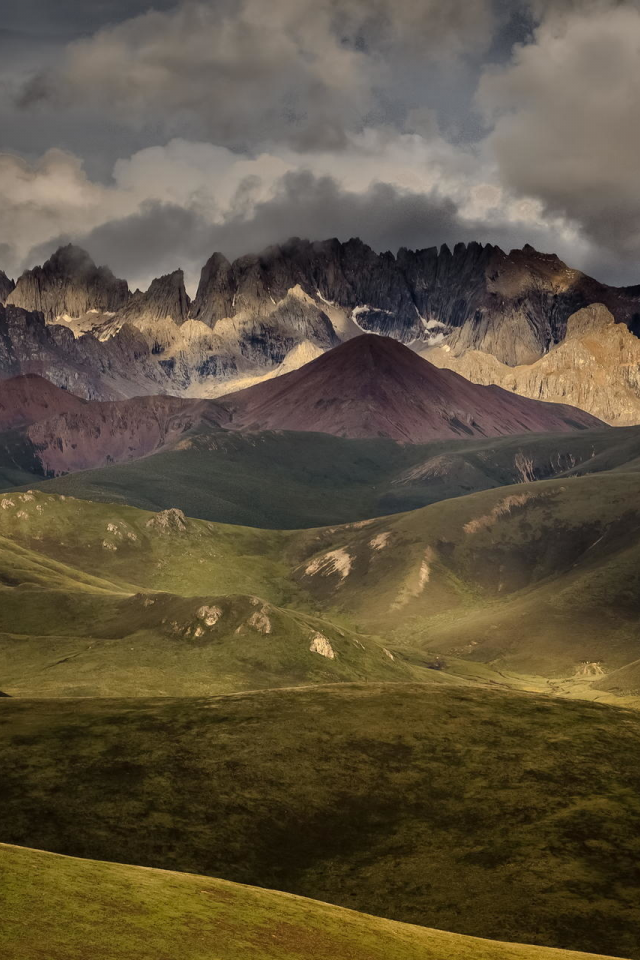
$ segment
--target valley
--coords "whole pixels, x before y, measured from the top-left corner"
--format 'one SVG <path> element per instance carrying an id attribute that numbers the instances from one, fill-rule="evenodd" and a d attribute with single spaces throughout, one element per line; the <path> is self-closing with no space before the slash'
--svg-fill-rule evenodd
<path id="1" fill-rule="evenodd" d="M 47 367 L 13 370 L 0 384 L 0 756 L 4 776 L 0 807 L 0 891 L 15 932 L 38 897 L 38 925 L 0 945 L 18 960 L 37 957 L 41 938 L 65 960 L 81 960 L 108 931 L 115 959 L 156 956 L 178 924 L 188 930 L 186 956 L 285 958 L 560 960 L 576 956 L 640 958 L 637 854 L 640 721 L 640 427 L 607 409 L 571 391 L 554 402 L 467 378 L 452 370 L 455 351 L 412 343 L 347 327 L 295 363 L 256 376 L 250 369 L 205 391 L 175 390 L 141 346 L 134 368 L 150 378 L 140 394 L 103 388 L 113 372 L 102 350 L 127 350 L 154 331 L 160 357 L 175 344 L 169 324 L 223 324 L 204 297 L 189 303 L 176 273 L 127 299 L 121 284 L 84 262 L 87 288 L 47 286 L 51 268 L 36 276 L 45 333 L 59 345 L 91 338 L 93 359 L 79 358 L 78 379 L 46 379 Z M 302 288 L 292 297 L 284 289 L 279 323 L 305 323 L 316 308 Z M 51 292 L 84 313 L 61 335 Z M 531 363 L 551 367 L 581 326 L 570 315 L 562 343 Z M 24 310 L 35 288 L 24 281 L 5 311 Z M 628 301 L 620 298 L 618 322 L 628 347 Z M 214 287 L 228 268 L 218 260 L 206 268 Z M 89 367 L 100 376 L 74 394 Z M 468 318 L 449 343 L 469 336 Z"/>
<path id="2" fill-rule="evenodd" d="M 0 27 L 0 960 L 640 960 L 640 71 L 640 0 L 2 0 Z"/>

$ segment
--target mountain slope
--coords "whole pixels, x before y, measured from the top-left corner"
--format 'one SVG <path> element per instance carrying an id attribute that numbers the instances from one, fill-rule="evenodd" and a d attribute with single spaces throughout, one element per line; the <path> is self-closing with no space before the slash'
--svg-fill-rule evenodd
<path id="1" fill-rule="evenodd" d="M 4 779 L 0 805 L 4 840 L 79 856 L 202 873 L 312 897 L 391 918 L 462 933 L 633 957 L 640 957 L 637 856 L 640 821 L 640 717 L 636 712 L 582 702 L 555 701 L 530 695 L 437 686 L 368 683 L 262 692 L 214 699 L 92 700 L 28 700 L 4 697 L 0 703 L 0 758 Z"/>
<path id="2" fill-rule="evenodd" d="M 616 324 L 612 315 L 602 304 L 594 304 L 569 317 L 565 339 L 541 358 L 529 365 L 511 367 L 501 363 L 492 355 L 472 350 L 457 356 L 446 345 L 425 350 L 421 354 L 439 367 L 454 370 L 475 383 L 496 384 L 517 394 L 535 399 L 572 404 L 612 424 L 638 423 L 640 419 L 640 340 L 630 332 L 624 324 Z"/>
<path id="3" fill-rule="evenodd" d="M 613 473 L 519 485 L 447 501 L 408 514 L 371 521 L 361 529 L 352 526 L 305 533 L 298 542 L 300 561 L 295 574 L 299 584 L 327 608 L 342 610 L 363 628 L 385 634 L 395 650 L 401 644 L 449 656 L 487 663 L 497 668 L 561 679 L 581 674 L 586 663 L 594 665 L 594 679 L 640 658 L 640 641 L 636 627 L 640 606 L 640 479 L 637 474 Z"/>
<path id="4" fill-rule="evenodd" d="M 85 402 L 71 393 L 56 386 L 47 380 L 36 375 L 14 377 L 0 382 L 0 432 L 27 426 L 37 421 L 70 412 L 78 412 L 85 406 Z"/>
<path id="5" fill-rule="evenodd" d="M 33 472 L 47 477 L 108 464 L 135 460 L 175 444 L 188 432 L 206 423 L 214 433 L 226 418 L 224 410 L 211 401 L 162 396 L 149 396 L 120 401 L 70 404 L 71 409 L 29 424 L 23 431 L 0 438 L 0 456 L 24 467 L 32 466 Z"/>
<path id="6" fill-rule="evenodd" d="M 0 871 L 4 919 L 0 937 L 0 950 L 15 960 L 81 960 L 99 954 L 106 959 L 155 960 L 159 957 L 207 960 L 214 956 L 227 960 L 303 960 L 347 960 L 357 954 L 358 960 L 495 960 L 588 960 L 588 955 L 468 938 L 376 918 L 311 900 L 201 876 L 68 857 L 4 844 L 0 846 Z M 190 937 L 181 936 L 186 926 Z"/>
<path id="7" fill-rule="evenodd" d="M 45 481 L 27 469 L 34 467 L 31 448 L 28 458 L 17 458 L 14 438 L 0 437 L 0 489 L 36 486 L 43 491 L 104 502 L 127 503 L 149 511 L 177 507 L 190 516 L 219 522 L 271 528 L 303 528 L 365 519 L 416 509 L 435 502 L 509 484 L 606 471 L 640 469 L 640 427 L 580 431 L 569 434 L 530 434 L 517 437 L 440 441 L 424 444 L 399 444 L 389 440 L 349 440 L 325 434 L 285 432 L 235 433 L 204 425 L 182 436 L 172 448 L 129 463 L 115 464 Z"/>
<path id="8" fill-rule="evenodd" d="M 364 335 L 349 341 L 291 373 L 223 398 L 221 402 L 230 410 L 232 427 L 253 431 L 275 429 L 319 431 L 352 438 L 385 436 L 400 441 L 413 443 L 448 437 L 457 438 L 554 431 L 565 432 L 601 425 L 596 419 L 574 408 L 542 404 L 512 395 L 495 387 L 479 388 L 449 371 L 441 371 L 392 338 Z"/>

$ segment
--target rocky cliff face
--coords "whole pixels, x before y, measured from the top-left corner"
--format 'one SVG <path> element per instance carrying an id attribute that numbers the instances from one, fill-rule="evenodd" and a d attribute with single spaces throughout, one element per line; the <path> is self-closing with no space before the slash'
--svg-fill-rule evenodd
<path id="1" fill-rule="evenodd" d="M 126 305 L 130 295 L 126 281 L 117 279 L 107 267 L 97 267 L 85 251 L 70 244 L 59 249 L 44 265 L 25 272 L 18 280 L 14 289 L 7 298 L 7 302 L 26 310 L 40 312 L 49 323 L 61 317 L 79 318 L 91 311 L 102 313 L 113 313 Z"/>
<path id="2" fill-rule="evenodd" d="M 568 317 L 578 309 L 596 301 L 605 303 L 621 323 L 640 326 L 640 292 L 633 289 L 619 290 L 605 286 L 568 267 L 555 256 L 537 253 L 531 246 L 507 254 L 495 246 L 474 243 L 416 251 L 401 249 L 396 257 L 389 253 L 377 254 L 358 239 L 343 244 L 334 239 L 318 243 L 294 239 L 283 245 L 272 247 L 257 256 L 243 257 L 231 264 L 216 253 L 204 267 L 192 314 L 214 328 L 221 319 L 235 316 L 265 318 L 293 287 L 301 290 L 332 320 L 335 332 L 340 337 L 340 322 L 331 312 L 342 312 L 343 327 L 387 335 L 406 343 L 446 338 L 455 354 L 478 348 L 509 364 L 531 362 L 564 337 Z"/>
<path id="3" fill-rule="evenodd" d="M 148 344 L 141 334 L 130 325 L 124 325 L 116 335 L 103 343 L 90 333 L 77 337 L 65 326 L 45 323 L 42 314 L 29 312 L 12 305 L 0 308 L 0 379 L 25 374 L 34 374 L 44 377 L 56 385 L 86 399 L 121 399 L 135 394 L 171 392 L 171 382 L 158 364 L 154 362 Z"/>
<path id="4" fill-rule="evenodd" d="M 0 304 L 4 304 L 14 289 L 15 285 L 13 281 L 0 269 Z"/>
<path id="5" fill-rule="evenodd" d="M 477 244 L 378 254 L 359 240 L 313 242 L 296 239 L 231 263 L 218 252 L 205 264 L 194 302 L 189 301 L 181 271 L 156 279 L 147 291 L 130 294 L 126 285 L 75 247 L 62 248 L 42 266 L 26 272 L 7 296 L 7 309 L 0 317 L 0 375 L 36 372 L 83 396 L 107 399 L 153 393 L 214 397 L 293 367 L 301 358 L 313 356 L 366 331 L 387 336 L 418 349 L 439 345 L 447 348 L 447 364 L 477 351 L 509 367 L 534 364 L 565 339 L 568 317 L 595 302 L 604 304 L 624 331 L 640 332 L 640 288 L 609 288 L 564 265 L 556 256 L 540 254 L 530 247 L 506 253 L 496 247 Z M 469 373 L 489 383 L 489 373 Z"/>
<path id="6" fill-rule="evenodd" d="M 189 316 L 190 301 L 185 288 L 183 270 L 178 270 L 170 274 L 154 279 L 147 291 L 136 290 L 126 305 L 110 319 L 94 328 L 96 335 L 103 341 L 109 339 L 127 323 L 132 325 L 143 334 L 154 354 L 160 354 L 181 339 L 180 328 Z"/>
<path id="7" fill-rule="evenodd" d="M 509 367 L 487 353 L 471 350 L 458 357 L 446 347 L 427 349 L 422 355 L 438 366 L 454 370 L 466 378 L 480 384 L 496 384 L 515 393 L 535 399 L 572 404 L 613 425 L 640 423 L 640 341 L 623 323 L 616 323 L 610 311 L 602 304 L 594 304 L 577 312 L 568 319 L 565 340 L 533 364 Z"/>
<path id="8" fill-rule="evenodd" d="M 170 319 L 180 326 L 189 316 L 190 301 L 185 288 L 183 270 L 177 270 L 173 273 L 154 280 L 146 292 L 137 291 L 121 313 L 129 320 L 142 317 L 155 321 Z"/>

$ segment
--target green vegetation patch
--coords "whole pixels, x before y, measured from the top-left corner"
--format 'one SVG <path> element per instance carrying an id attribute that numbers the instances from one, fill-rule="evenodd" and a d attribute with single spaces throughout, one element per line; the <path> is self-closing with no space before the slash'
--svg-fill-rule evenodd
<path id="1" fill-rule="evenodd" d="M 162 957 L 186 960 L 309 960 L 516 960 L 587 960 L 586 955 L 469 938 L 380 919 L 312 900 L 198 876 L 95 861 L 74 859 L 14 846 L 0 845 L 0 890 L 4 920 L 0 929 L 0 952 L 14 960 L 83 960 L 98 956 L 107 960 L 157 960 Z"/>
<path id="2" fill-rule="evenodd" d="M 1 700 L 0 764 L 4 774 L 0 813 L 5 841 L 78 856 L 181 870 L 295 893 L 384 917 L 470 935 L 640 958 L 640 714 L 590 703 L 442 685 L 364 683 L 275 690 L 212 699 L 100 700 Z"/>

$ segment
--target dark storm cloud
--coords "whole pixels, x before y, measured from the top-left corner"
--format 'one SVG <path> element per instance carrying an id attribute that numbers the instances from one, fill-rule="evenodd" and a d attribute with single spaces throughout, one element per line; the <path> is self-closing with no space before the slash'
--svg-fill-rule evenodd
<path id="1" fill-rule="evenodd" d="M 169 9 L 176 4 L 175 0 L 132 0 L 62 0 L 3 0 L 2 7 L 3 23 L 14 36 L 27 36 L 66 40 L 91 33 L 108 24 L 113 24 L 143 13 L 152 6 L 157 9 Z"/>
<path id="2" fill-rule="evenodd" d="M 453 201 L 434 192 L 427 194 L 401 190 L 386 184 L 375 184 L 363 194 L 346 191 L 331 177 L 318 178 L 307 172 L 285 175 L 274 198 L 254 206 L 250 216 L 241 212 L 214 226 L 193 210 L 170 204 L 147 203 L 134 215 L 111 221 L 86 234 L 66 234 L 30 251 L 26 263 L 42 262 L 59 244 L 72 241 L 84 246 L 97 262 L 109 264 L 116 274 L 146 286 L 154 276 L 183 267 L 193 287 L 203 263 L 214 250 L 223 252 L 230 259 L 297 236 L 319 239 L 334 237 L 345 240 L 357 235 L 377 251 L 397 251 L 399 247 L 421 248 L 448 243 L 478 241 L 495 243 L 506 249 L 532 242 L 544 250 L 550 239 L 549 234 L 540 230 L 526 231 L 505 222 L 491 225 L 464 219 Z"/>
<path id="3" fill-rule="evenodd" d="M 491 44 L 494 22 L 493 0 L 357 0 L 281 0 L 269 5 L 260 0 L 244 0 L 231 4 L 201 0 L 189 0 L 168 11 L 155 9 L 104 28 L 69 45 L 60 59 L 25 80 L 16 92 L 16 105 L 27 110 L 71 110 L 89 107 L 111 118 L 115 113 L 123 126 L 162 129 L 168 135 L 212 138 L 215 142 L 242 148 L 257 142 L 287 140 L 308 149 L 324 146 L 337 149 L 345 144 L 345 132 L 377 120 L 400 123 L 408 108 L 420 104 L 440 74 L 452 85 L 457 63 Z"/>
<path id="4" fill-rule="evenodd" d="M 0 167 L 0 222 L 16 265 L 38 238 L 72 235 L 86 234 L 114 258 L 127 256 L 145 276 L 172 267 L 179 258 L 193 265 L 214 245 L 233 255 L 297 233 L 311 236 L 360 234 L 379 248 L 476 238 L 554 248 L 572 263 L 610 279 L 637 280 L 640 257 L 640 214 L 636 170 L 640 138 L 640 83 L 636 60 L 640 42 L 640 0 L 336 0 L 57 0 L 5 0 L 0 69 L 0 124 L 5 145 L 38 169 L 52 146 L 71 152 L 84 172 L 47 178 Z M 147 147 L 163 150 L 172 136 L 192 144 L 194 156 L 201 142 L 232 148 L 240 166 L 266 154 L 272 159 L 263 190 L 246 190 L 241 214 L 239 192 L 232 210 L 216 197 L 217 159 L 195 190 L 207 195 L 208 215 L 179 183 L 185 169 L 176 167 L 176 184 L 132 190 L 118 178 L 118 159 L 139 165 Z M 377 160 L 381 186 L 371 187 L 371 151 L 361 180 L 352 174 L 368 135 L 373 143 L 398 144 L 381 148 Z M 408 170 L 413 154 L 401 136 L 414 133 L 423 145 L 415 151 L 415 177 Z M 264 195 L 286 168 L 294 173 L 266 200 Z M 141 240 L 126 244 L 125 229 Z M 477 202 L 493 190 L 496 201 Z M 321 179 L 330 170 L 336 181 Z"/>
<path id="5" fill-rule="evenodd" d="M 640 196 L 637 173 L 640 150 L 640 75 L 637 64 L 640 47 L 640 3 L 587 0 L 548 3 L 537 3 L 542 20 L 530 44 L 516 48 L 511 63 L 494 71 L 488 71 L 480 87 L 478 99 L 493 127 L 487 145 L 497 160 L 502 181 L 517 192 L 541 198 L 549 212 L 575 221 L 597 246 L 631 264 L 640 259 Z"/>

